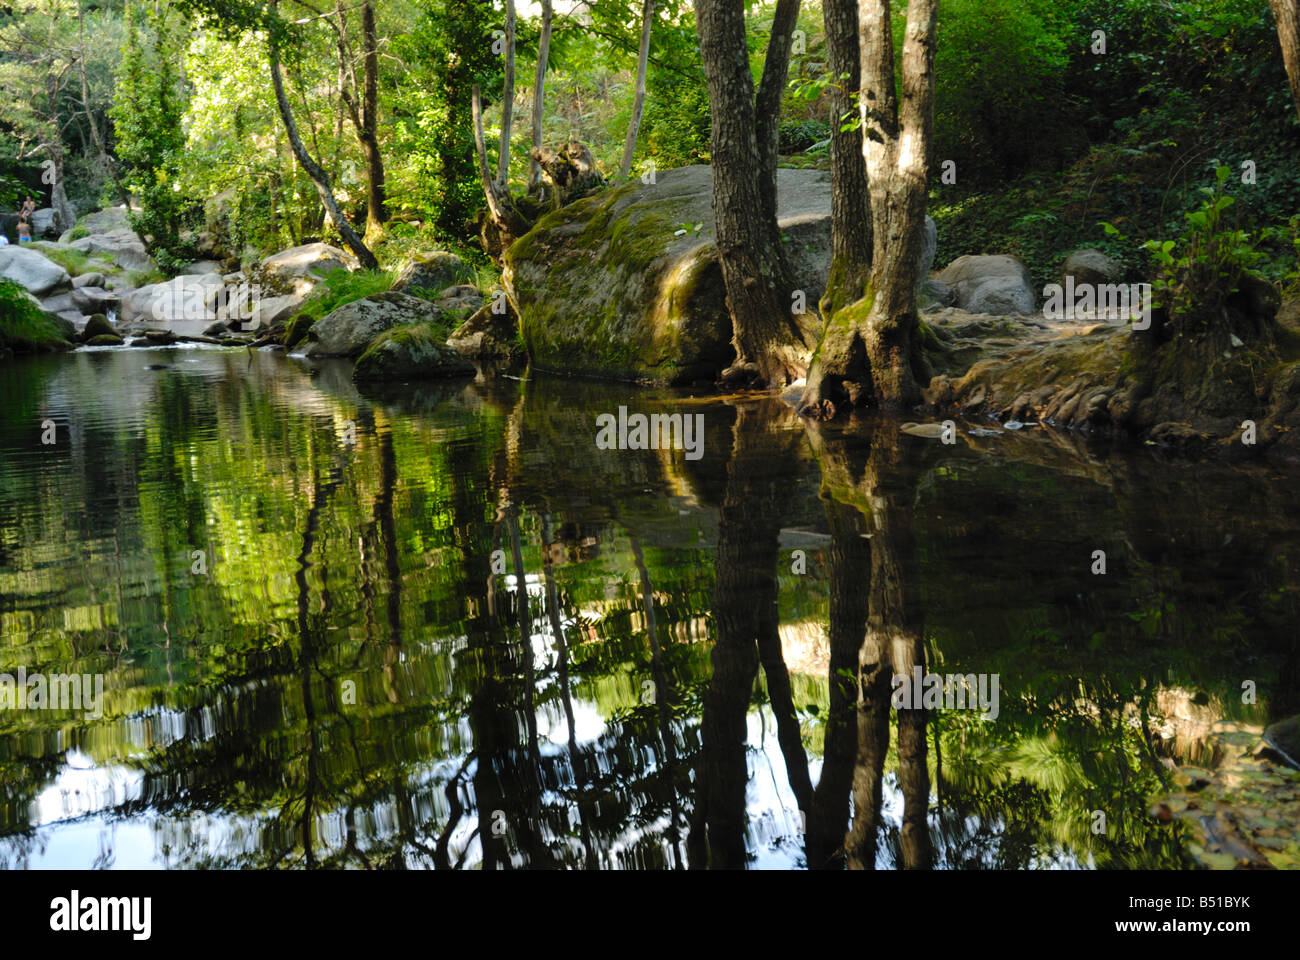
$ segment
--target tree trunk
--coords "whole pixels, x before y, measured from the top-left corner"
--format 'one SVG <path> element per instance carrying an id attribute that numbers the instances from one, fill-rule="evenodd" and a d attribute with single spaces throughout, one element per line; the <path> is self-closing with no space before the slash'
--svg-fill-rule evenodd
<path id="1" fill-rule="evenodd" d="M 830 90 L 831 133 L 830 158 L 832 182 L 831 231 L 831 262 L 826 291 L 819 306 L 822 317 L 828 319 L 839 309 L 863 297 L 869 279 L 872 253 L 871 208 L 863 152 L 863 138 L 860 126 L 842 130 L 849 112 L 854 109 L 853 97 L 859 91 L 860 61 L 857 0 L 823 0 L 824 28 L 827 48 L 828 70 L 834 80 Z"/>
<path id="2" fill-rule="evenodd" d="M 328 175 L 309 155 L 301 139 L 284 89 L 278 56 L 273 47 L 270 56 L 272 80 L 278 106 L 292 152 L 315 187 L 324 207 L 346 244 L 357 257 L 360 264 L 367 269 L 377 269 L 378 261 L 344 216 L 334 196 Z"/>
<path id="3" fill-rule="evenodd" d="M 861 112 L 873 227 L 872 271 L 866 297 L 828 320 L 801 404 L 803 414 L 829 419 L 841 410 L 870 402 L 883 409 L 900 410 L 914 405 L 922 398 L 918 378 L 925 370 L 919 346 L 915 296 L 923 238 L 934 94 L 933 61 L 937 0 L 910 0 L 903 53 L 901 109 L 895 92 L 890 0 L 859 0 L 862 76 Z"/>
<path id="4" fill-rule="evenodd" d="M 361 115 L 362 125 L 358 135 L 364 153 L 367 170 L 368 193 L 366 237 L 378 237 L 389 217 L 386 199 L 386 176 L 377 134 L 378 104 L 378 48 L 376 24 L 373 1 L 363 5 L 362 15 L 364 54 L 364 86 Z"/>
<path id="5" fill-rule="evenodd" d="M 644 0 L 642 12 L 642 25 L 633 105 L 627 133 L 627 137 L 620 167 L 620 178 L 626 180 L 630 173 L 643 110 L 646 92 L 646 79 L 649 51 L 655 4 L 653 0 Z"/>
<path id="6" fill-rule="evenodd" d="M 779 231 L 760 180 L 760 152 L 756 134 L 754 88 L 749 66 L 743 5 L 726 0 L 696 0 L 695 11 L 712 118 L 711 140 L 713 195 L 717 244 L 738 360 L 728 373 L 750 372 L 769 385 L 782 385 L 804 375 L 808 344 L 792 311 L 792 286 L 782 251 Z"/>
<path id="7" fill-rule="evenodd" d="M 1291 92 L 1298 116 L 1300 116 L 1300 9 L 1296 0 L 1269 0 L 1276 21 L 1279 40 Z"/>
<path id="8" fill-rule="evenodd" d="M 764 214 L 776 222 L 776 174 L 779 157 L 779 128 L 781 99 L 786 87 L 792 44 L 792 33 L 797 22 L 800 0 L 778 0 L 774 16 L 762 75 L 758 89 L 755 108 L 755 129 L 759 152 L 760 170 L 760 195 L 764 204 Z"/>
<path id="9" fill-rule="evenodd" d="M 528 231 L 528 224 L 516 209 L 507 189 L 499 180 L 493 178 L 488 164 L 482 118 L 481 93 L 476 84 L 472 91 L 472 115 L 476 149 L 483 188 L 487 205 L 487 217 L 482 225 L 481 237 L 485 251 L 499 264 L 501 254 L 513 241 Z"/>
<path id="10" fill-rule="evenodd" d="M 130 207 L 130 196 L 121 180 L 117 166 L 107 149 L 107 144 L 91 105 L 88 80 L 85 66 L 86 54 L 84 15 L 84 0 L 79 0 L 77 9 L 79 54 L 78 60 L 81 88 L 81 102 L 91 136 L 96 149 L 101 167 L 112 183 L 119 200 L 129 211 Z"/>
<path id="11" fill-rule="evenodd" d="M 343 215 L 334 196 L 328 175 L 309 155 L 300 137 L 284 87 L 278 51 L 273 43 L 268 43 L 268 54 L 271 76 L 278 109 L 292 150 L 300 165 L 312 181 L 330 217 L 347 245 L 357 257 L 362 267 L 369 269 L 378 269 L 378 261 Z"/>
<path id="12" fill-rule="evenodd" d="M 533 95 L 532 140 L 532 151 L 541 151 L 543 144 L 543 116 L 545 80 L 548 65 L 550 41 L 552 32 L 553 8 L 551 0 L 542 0 L 542 23 L 539 43 Z M 528 188 L 530 193 L 536 189 L 541 182 L 541 169 L 536 156 L 532 156 L 529 167 Z"/>
<path id="13" fill-rule="evenodd" d="M 514 0 L 506 0 L 505 43 L 505 66 L 503 82 L 503 94 L 500 145 L 497 176 L 497 183 L 503 192 L 508 193 L 508 187 L 514 90 L 515 34 L 516 17 Z"/>

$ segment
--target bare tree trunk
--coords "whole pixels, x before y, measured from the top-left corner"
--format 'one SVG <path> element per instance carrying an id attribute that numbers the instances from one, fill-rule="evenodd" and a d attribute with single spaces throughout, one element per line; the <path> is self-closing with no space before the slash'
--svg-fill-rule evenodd
<path id="1" fill-rule="evenodd" d="M 1291 92 L 1298 116 L 1300 116 L 1300 11 L 1297 0 L 1269 0 L 1276 21 L 1279 40 Z"/>
<path id="2" fill-rule="evenodd" d="M 806 368 L 807 344 L 793 311 L 792 289 L 770 198 L 764 199 L 765 188 L 760 179 L 761 155 L 756 133 L 754 88 L 749 66 L 743 6 L 728 0 L 696 0 L 695 11 L 712 118 L 711 145 L 716 242 L 727 296 L 737 362 L 724 376 L 750 372 L 769 385 L 782 385 L 802 376 Z"/>
<path id="3" fill-rule="evenodd" d="M 483 224 L 482 239 L 484 248 L 493 259 L 499 261 L 501 253 L 515 239 L 527 232 L 528 224 L 516 209 L 505 185 L 493 178 L 487 158 L 482 116 L 481 93 L 476 84 L 472 91 L 472 114 L 476 148 L 481 178 L 488 209 L 487 222 Z"/>
<path id="4" fill-rule="evenodd" d="M 884 409 L 904 409 L 920 401 L 918 378 L 925 369 L 919 346 L 916 298 L 920 253 L 923 245 L 928 162 L 933 118 L 934 79 L 933 74 L 934 40 L 938 0 L 910 0 L 903 53 L 901 109 L 895 92 L 890 0 L 859 0 L 862 68 L 861 111 L 873 226 L 872 274 L 866 297 L 828 320 L 800 407 L 806 415 L 830 419 L 841 409 L 871 402 Z"/>
<path id="5" fill-rule="evenodd" d="M 873 244 L 870 200 L 863 151 L 862 127 L 854 124 L 852 129 L 842 130 L 849 112 L 854 109 L 853 97 L 859 92 L 860 60 L 857 0 L 823 0 L 824 27 L 827 49 L 828 72 L 835 78 L 830 91 L 831 131 L 830 158 L 832 182 L 831 237 L 831 263 L 826 290 L 819 307 L 822 317 L 828 320 L 838 309 L 863 297 L 869 279 Z"/>
<path id="6" fill-rule="evenodd" d="M 386 199 L 386 176 L 377 134 L 378 104 L 378 51 L 377 30 L 373 2 L 367 1 L 362 8 L 362 19 L 364 54 L 364 86 L 361 115 L 362 123 L 358 135 L 366 160 L 368 191 L 367 218 L 367 237 L 378 237 L 389 217 Z"/>
<path id="7" fill-rule="evenodd" d="M 541 151 L 543 144 L 543 115 L 546 73 L 548 65 L 550 40 L 552 32 L 553 8 L 551 0 L 542 0 L 542 23 L 540 35 L 533 96 L 532 135 L 532 151 Z M 531 154 L 528 178 L 528 189 L 531 193 L 541 181 L 541 170 L 537 157 Z"/>
<path id="8" fill-rule="evenodd" d="M 503 91 L 501 131 L 497 178 L 497 182 L 500 188 L 508 193 L 509 169 L 514 92 L 515 68 L 515 33 L 516 17 L 514 0 L 506 0 L 505 43 L 505 65 Z"/>
<path id="9" fill-rule="evenodd" d="M 77 10 L 79 54 L 78 61 L 81 89 L 81 103 L 87 122 L 103 171 L 110 179 L 121 203 L 128 209 L 130 208 L 130 197 L 121 180 L 116 164 L 108 152 L 106 141 L 95 117 L 90 100 L 89 85 L 85 67 L 86 55 L 84 16 L 84 0 L 79 0 Z"/>
<path id="10" fill-rule="evenodd" d="M 755 110 L 755 125 L 760 164 L 760 195 L 764 204 L 764 214 L 776 222 L 776 174 L 778 162 L 780 107 L 787 81 L 792 44 L 792 33 L 797 22 L 800 0 L 778 0 L 775 12 L 762 75 L 758 88 Z"/>
<path id="11" fill-rule="evenodd" d="M 324 206 L 345 242 L 357 257 L 362 267 L 369 269 L 378 269 L 378 261 L 343 215 L 334 196 L 328 175 L 309 155 L 300 137 L 284 87 L 278 51 L 273 43 L 268 43 L 268 53 L 271 77 L 278 108 L 292 150 L 300 165 L 313 182 Z"/>
<path id="12" fill-rule="evenodd" d="M 655 4 L 653 0 L 644 0 L 642 12 L 642 25 L 632 113 L 627 132 L 627 137 L 620 167 L 620 178 L 625 179 L 629 176 L 640 126 L 646 93 L 646 79 L 649 51 Z"/>

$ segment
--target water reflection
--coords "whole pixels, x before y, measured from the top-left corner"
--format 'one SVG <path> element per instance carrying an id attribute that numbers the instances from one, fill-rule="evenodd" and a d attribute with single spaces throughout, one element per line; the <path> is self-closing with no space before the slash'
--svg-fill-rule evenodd
<path id="1" fill-rule="evenodd" d="M 394 868 L 809 868 L 1174 867 L 1186 864 L 1183 834 L 1146 814 L 1169 757 L 1195 758 L 1218 719 L 1264 720 L 1297 711 L 1296 508 L 1279 477 L 1260 470 L 1165 463 L 1145 453 L 1086 449 L 1049 434 L 965 439 L 954 447 L 902 435 L 891 422 L 809 428 L 775 400 L 715 400 L 544 380 L 410 389 L 372 400 L 356 395 L 344 365 L 309 368 L 278 356 L 198 350 L 139 350 L 32 359 L 7 367 L 0 410 L 0 669 L 105 674 L 105 715 L 0 710 L 0 861 L 9 866 L 240 866 Z M 631 402 L 637 411 L 704 413 L 704 455 L 594 448 L 595 417 Z M 890 678 L 916 670 L 1000 675 L 1002 700 L 996 722 L 964 710 L 894 709 Z M 40 445 L 41 420 L 56 421 L 60 443 Z M 1107 576 L 1087 572 L 1095 548 L 1108 553 Z M 1240 702 L 1245 679 L 1258 686 L 1258 704 Z"/>

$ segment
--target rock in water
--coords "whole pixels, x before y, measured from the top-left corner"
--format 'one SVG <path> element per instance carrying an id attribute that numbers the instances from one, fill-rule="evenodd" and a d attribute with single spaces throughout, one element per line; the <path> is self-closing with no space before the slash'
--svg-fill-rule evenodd
<path id="1" fill-rule="evenodd" d="M 1294 716 L 1278 722 L 1266 728 L 1263 734 L 1264 741 L 1286 760 L 1292 766 L 1300 770 L 1300 716 Z"/>
<path id="2" fill-rule="evenodd" d="M 440 339 L 438 332 L 428 324 L 412 324 L 393 328 L 379 335 L 369 346 L 357 361 L 353 376 L 355 381 L 379 381 L 437 379 L 461 376 L 474 376 L 475 368 L 454 349 Z"/>
<path id="3" fill-rule="evenodd" d="M 659 172 L 651 185 L 636 179 L 570 204 L 547 216 L 503 253 L 503 283 L 532 362 L 543 370 L 667 384 L 713 379 L 736 359 L 715 240 L 711 174 L 708 166 L 690 166 Z M 809 342 L 815 346 L 818 335 L 815 309 L 826 283 L 829 262 L 830 180 L 825 171 L 779 169 L 778 216 L 796 287 L 804 293 Z"/>
<path id="4" fill-rule="evenodd" d="M 908 421 L 900 426 L 900 432 L 910 435 L 932 439 L 943 438 L 945 431 L 944 425 L 940 423 L 928 423 L 922 424 Z"/>
<path id="5" fill-rule="evenodd" d="M 411 296 L 390 291 L 340 306 L 311 327 L 307 335 L 310 342 L 304 352 L 310 357 L 359 357 L 377 336 L 392 327 L 432 321 L 442 317 L 439 308 L 430 302 Z"/>
<path id="6" fill-rule="evenodd" d="M 107 319 L 103 314 L 93 314 L 87 321 L 82 332 L 88 343 L 93 337 L 104 336 L 119 337 L 119 332 Z"/>

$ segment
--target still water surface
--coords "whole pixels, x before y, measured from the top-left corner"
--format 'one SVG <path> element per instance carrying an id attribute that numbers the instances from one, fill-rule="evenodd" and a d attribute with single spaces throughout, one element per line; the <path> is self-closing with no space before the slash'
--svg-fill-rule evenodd
<path id="1" fill-rule="evenodd" d="M 1109 450 L 1037 429 L 940 443 L 899 434 L 896 422 L 810 428 L 774 400 L 698 398 L 552 379 L 394 388 L 383 398 L 359 397 L 344 365 L 315 368 L 274 354 L 173 349 L 88 351 L 8 363 L 0 377 L 0 671 L 103 675 L 103 712 L 0 709 L 0 865 L 15 867 L 685 868 L 692 867 L 1177 868 L 1188 864 L 1184 832 L 1147 813 L 1167 777 L 1167 759 L 1204 762 L 1205 734 L 1218 719 L 1260 723 L 1299 712 L 1296 556 L 1300 519 L 1293 478 L 1264 468 L 1167 462 L 1148 449 Z M 597 450 L 595 417 L 629 409 L 704 414 L 703 457 L 689 461 L 681 451 Z M 889 678 L 915 669 L 998 678 L 996 720 L 971 709 L 892 710 Z M 44 420 L 56 423 L 56 444 L 41 444 Z M 1257 684 L 1258 702 L 1241 703 L 1245 680 Z"/>

